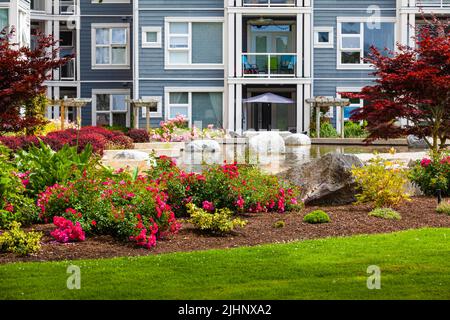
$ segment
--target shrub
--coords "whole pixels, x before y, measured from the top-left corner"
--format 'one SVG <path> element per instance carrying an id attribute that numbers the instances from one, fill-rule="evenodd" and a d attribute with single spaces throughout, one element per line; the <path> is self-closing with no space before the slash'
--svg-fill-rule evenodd
<path id="1" fill-rule="evenodd" d="M 71 221 L 62 217 L 56 217 L 56 215 L 53 219 L 53 223 L 58 228 L 51 232 L 51 236 L 55 238 L 56 241 L 63 243 L 81 241 L 85 241 L 85 234 L 79 222 L 74 223 Z"/>
<path id="2" fill-rule="evenodd" d="M 106 144 L 106 149 L 114 150 L 115 149 L 133 149 L 134 145 L 133 141 L 130 137 L 123 135 L 117 135 L 108 140 Z"/>
<path id="3" fill-rule="evenodd" d="M 276 221 L 273 226 L 275 228 L 284 228 L 286 225 L 285 221 L 281 220 L 277 221 Z"/>
<path id="4" fill-rule="evenodd" d="M 436 212 L 440 214 L 445 214 L 450 215 L 450 203 L 446 202 L 443 202 L 439 204 L 436 209 Z"/>
<path id="5" fill-rule="evenodd" d="M 40 250 L 40 242 L 42 237 L 42 233 L 38 232 L 26 232 L 20 229 L 21 224 L 17 222 L 12 222 L 9 230 L 0 235 L 0 251 L 5 252 L 10 252 L 22 255 L 26 255 L 32 253 L 34 253 Z"/>
<path id="6" fill-rule="evenodd" d="M 410 199 L 406 191 L 406 184 L 408 181 L 406 171 L 396 167 L 397 164 L 392 162 L 386 161 L 377 156 L 370 160 L 368 164 L 360 168 L 353 167 L 352 172 L 353 176 L 360 189 L 360 193 L 356 195 L 357 203 L 371 203 L 376 207 L 389 207 L 397 205 L 406 200 Z"/>
<path id="7" fill-rule="evenodd" d="M 321 124 L 320 129 L 320 137 L 323 138 L 334 138 L 339 137 L 339 134 L 332 124 L 328 122 L 325 122 Z M 317 137 L 316 131 L 312 132 L 312 134 L 313 137 Z"/>
<path id="8" fill-rule="evenodd" d="M 357 122 L 347 121 L 344 126 L 344 134 L 346 138 L 365 138 L 369 135 L 368 134 L 364 127 L 365 127 L 365 124 L 361 125 Z"/>
<path id="9" fill-rule="evenodd" d="M 450 196 L 450 156 L 447 154 L 439 154 L 441 155 L 430 158 L 425 158 L 416 162 L 414 166 L 410 171 L 409 176 L 410 180 L 426 195 L 431 196 L 435 196 L 438 189 L 440 189 L 443 196 Z"/>
<path id="10" fill-rule="evenodd" d="M 125 134 L 132 139 L 134 143 L 145 143 L 150 141 L 150 136 L 146 129 L 131 129 Z"/>
<path id="11" fill-rule="evenodd" d="M 401 215 L 396 211 L 390 208 L 376 208 L 370 212 L 369 215 L 370 216 L 386 219 L 395 220 L 399 220 L 401 219 Z"/>
<path id="12" fill-rule="evenodd" d="M 303 220 L 304 222 L 312 224 L 316 224 L 327 223 L 331 221 L 331 220 L 327 213 L 321 210 L 316 210 L 306 215 L 305 216 Z"/>
<path id="13" fill-rule="evenodd" d="M 190 214 L 190 218 L 188 222 L 192 223 L 195 227 L 203 231 L 214 233 L 228 233 L 232 231 L 236 227 L 244 227 L 248 222 L 237 218 L 232 219 L 233 213 L 231 210 L 225 208 L 223 209 L 216 210 L 215 213 L 210 213 L 202 209 L 197 207 L 193 203 L 188 203 L 187 206 L 188 213 Z"/>

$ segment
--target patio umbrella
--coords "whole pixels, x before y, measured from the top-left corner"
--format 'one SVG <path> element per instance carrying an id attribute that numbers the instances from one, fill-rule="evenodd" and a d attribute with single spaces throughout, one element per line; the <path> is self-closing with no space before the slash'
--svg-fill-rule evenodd
<path id="1" fill-rule="evenodd" d="M 271 93 L 265 93 L 260 95 L 246 99 L 243 100 L 244 103 L 265 103 L 269 104 L 273 103 L 278 104 L 291 104 L 296 102 L 291 99 L 290 99 Z"/>

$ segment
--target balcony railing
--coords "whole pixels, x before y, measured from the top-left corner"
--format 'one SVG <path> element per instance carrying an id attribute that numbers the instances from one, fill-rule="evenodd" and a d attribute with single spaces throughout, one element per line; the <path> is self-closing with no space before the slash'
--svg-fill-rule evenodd
<path id="1" fill-rule="evenodd" d="M 74 81 L 75 79 L 75 60 L 73 59 L 64 65 L 60 67 L 60 80 L 63 81 Z"/>
<path id="2" fill-rule="evenodd" d="M 297 58 L 296 54 L 288 53 L 244 53 L 242 56 L 242 69 L 244 77 L 264 77 L 268 78 L 275 77 L 296 77 L 297 62 Z"/>
<path id="3" fill-rule="evenodd" d="M 256 6 L 260 7 L 265 6 L 273 7 L 290 6 L 295 6 L 295 0 L 244 0 L 243 2 L 244 6 Z"/>
<path id="4" fill-rule="evenodd" d="M 450 0 L 416 0 L 416 6 L 419 7 L 442 7 L 440 8 L 446 7 L 450 7 Z"/>
<path id="5" fill-rule="evenodd" d="M 71 15 L 75 13 L 75 1 L 73 0 L 61 0 L 60 3 L 60 14 L 69 15 Z"/>

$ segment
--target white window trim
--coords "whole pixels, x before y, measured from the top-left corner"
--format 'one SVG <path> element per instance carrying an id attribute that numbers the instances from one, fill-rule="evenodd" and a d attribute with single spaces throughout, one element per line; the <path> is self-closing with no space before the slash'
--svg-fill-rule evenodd
<path id="1" fill-rule="evenodd" d="M 158 102 L 157 105 L 157 111 L 155 112 L 150 112 L 150 118 L 162 118 L 162 96 L 144 96 L 143 95 L 142 100 L 155 100 Z M 142 118 L 146 118 L 146 108 L 140 108 L 142 109 L 141 116 Z"/>
<path id="2" fill-rule="evenodd" d="M 337 70 L 369 70 L 373 69 L 373 64 L 366 64 L 361 61 L 359 64 L 345 64 L 341 63 L 342 59 L 341 54 L 343 49 L 342 46 L 342 23 L 352 22 L 359 23 L 372 23 L 374 22 L 372 17 L 337 17 Z M 397 21 L 395 17 L 379 17 L 376 22 L 385 23 L 394 23 L 394 47 L 396 46 L 397 40 Z M 364 28 L 361 28 L 359 35 L 345 35 L 350 37 L 353 36 L 360 38 L 360 42 L 361 58 L 365 57 L 363 56 L 364 45 Z M 352 48 L 355 52 L 358 51 L 354 48 Z"/>
<path id="3" fill-rule="evenodd" d="M 118 4 L 122 3 L 129 4 L 130 2 L 130 0 L 91 0 L 91 3 L 94 4 L 102 4 L 109 3 L 113 4 L 117 3 Z"/>
<path id="4" fill-rule="evenodd" d="M 92 92 L 92 106 L 91 110 L 92 116 L 92 126 L 96 126 L 97 102 L 96 95 L 101 94 L 107 94 L 111 95 L 111 96 L 115 94 L 120 95 L 126 95 L 129 100 L 130 96 L 130 90 L 126 89 L 93 89 Z M 130 115 L 130 107 L 129 103 L 125 103 L 127 104 L 126 117 L 126 127 L 130 127 L 131 118 Z M 99 113 L 107 113 L 112 114 L 113 113 L 110 109 L 110 111 L 99 111 Z M 111 115 L 110 120 L 110 126 L 112 122 L 112 115 Z M 112 100 L 110 100 L 111 105 L 112 107 Z M 115 112 L 118 113 L 126 113 L 124 112 Z M 109 98 L 112 99 L 112 97 Z"/>
<path id="5" fill-rule="evenodd" d="M 127 23 L 92 23 L 91 26 L 91 69 L 95 70 L 96 69 L 130 69 L 130 25 Z M 109 28 L 107 29 L 116 28 L 126 28 L 126 35 L 127 39 L 126 44 L 126 64 L 117 65 L 113 64 L 96 64 L 96 29 L 101 28 Z"/>
<path id="6" fill-rule="evenodd" d="M 162 28 L 160 27 L 149 27 L 145 26 L 147 27 L 142 27 L 142 48 L 162 48 Z M 154 32 L 157 34 L 157 38 L 156 42 L 148 42 L 147 39 L 147 33 L 149 32 Z"/>
<path id="7" fill-rule="evenodd" d="M 225 27 L 224 18 L 220 17 L 166 17 L 165 20 L 165 63 L 165 69 L 205 69 L 213 70 L 216 69 L 224 69 L 225 51 L 225 46 L 223 46 L 222 59 L 222 63 L 218 64 L 195 64 L 191 62 L 192 56 L 192 23 L 203 22 L 222 23 L 222 37 L 225 37 L 226 33 Z M 187 23 L 189 24 L 188 46 L 189 56 L 189 64 L 170 64 L 169 57 L 169 51 L 173 50 L 175 49 L 169 49 L 170 27 L 170 23 L 174 22 Z"/>
<path id="8" fill-rule="evenodd" d="M 223 87 L 167 87 L 163 90 L 165 91 L 164 100 L 165 101 L 164 106 L 164 119 L 167 120 L 172 119 L 169 117 L 170 107 L 173 106 L 186 106 L 186 104 L 182 104 L 178 105 L 176 104 L 170 105 L 170 93 L 184 92 L 188 92 L 188 105 L 187 103 L 188 111 L 188 119 L 189 127 L 192 127 L 192 93 L 200 93 L 205 92 L 207 93 L 218 92 L 222 93 L 222 116 L 225 120 L 225 96 Z"/>
<path id="9" fill-rule="evenodd" d="M 334 28 L 332 27 L 315 27 L 314 30 L 314 47 L 317 48 L 334 48 Z M 327 43 L 321 42 L 319 42 L 319 33 L 321 32 L 327 32 L 329 35 L 329 40 Z"/>

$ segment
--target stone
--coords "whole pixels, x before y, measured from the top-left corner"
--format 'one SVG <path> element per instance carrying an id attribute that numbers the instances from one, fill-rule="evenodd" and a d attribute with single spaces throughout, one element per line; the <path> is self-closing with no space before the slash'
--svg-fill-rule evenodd
<path id="1" fill-rule="evenodd" d="M 218 142 L 214 140 L 195 140 L 191 142 L 186 146 L 186 151 L 191 152 L 220 152 L 220 146 Z"/>
<path id="2" fill-rule="evenodd" d="M 113 159 L 128 160 L 134 160 L 143 161 L 150 160 L 150 156 L 149 153 L 144 152 L 135 150 L 126 150 L 118 152 L 116 155 L 114 155 Z"/>
<path id="3" fill-rule="evenodd" d="M 276 132 L 272 132 L 264 132 L 257 134 L 259 135 L 254 136 L 249 139 L 249 146 L 251 151 L 259 153 L 285 153 L 285 143 L 283 138 Z"/>
<path id="4" fill-rule="evenodd" d="M 409 147 L 411 148 L 415 148 L 428 149 L 429 147 L 426 142 L 425 140 L 413 135 L 408 135 L 407 138 L 407 142 Z"/>
<path id="5" fill-rule="evenodd" d="M 279 174 L 280 177 L 288 180 L 302 189 L 301 197 L 306 204 L 315 205 L 340 205 L 353 203 L 356 199 L 356 185 L 351 172 L 352 166 L 362 167 L 363 163 L 359 158 L 353 155 L 334 153 L 328 153 L 322 157 L 311 161 L 307 163 L 299 164 Z"/>
<path id="6" fill-rule="evenodd" d="M 288 136 L 285 138 L 285 142 L 286 146 L 298 146 L 311 145 L 311 140 L 307 135 L 299 133 L 295 134 L 293 134 Z"/>

